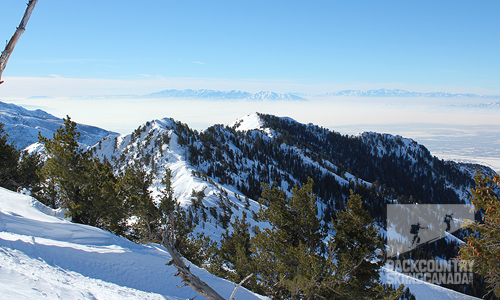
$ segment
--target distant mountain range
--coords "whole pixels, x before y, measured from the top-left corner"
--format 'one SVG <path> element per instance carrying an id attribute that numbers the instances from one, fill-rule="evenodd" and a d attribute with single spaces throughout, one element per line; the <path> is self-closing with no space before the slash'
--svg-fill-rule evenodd
<path id="1" fill-rule="evenodd" d="M 192 98 L 203 99 L 226 100 L 261 101 L 308 101 L 307 97 L 329 97 L 342 96 L 365 97 L 424 97 L 447 98 L 500 98 L 500 95 L 481 95 L 469 93 L 430 92 L 417 92 L 398 89 L 357 90 L 345 90 L 316 95 L 310 95 L 302 93 L 287 93 L 283 94 L 267 91 L 262 91 L 255 93 L 234 90 L 230 91 L 225 91 L 202 89 L 195 90 L 191 89 L 179 90 L 171 89 L 140 96 L 144 98 Z"/>
<path id="2" fill-rule="evenodd" d="M 344 90 L 319 94 L 311 94 L 294 92 L 282 93 L 278 93 L 270 91 L 261 91 L 253 93 L 237 90 L 226 91 L 205 89 L 185 89 L 181 90 L 175 89 L 169 89 L 142 95 L 131 94 L 121 95 L 107 95 L 85 96 L 75 98 L 96 99 L 123 99 L 146 98 L 168 98 L 191 99 L 223 100 L 232 101 L 309 101 L 309 98 L 346 96 L 351 97 L 417 97 L 440 98 L 473 98 L 500 99 L 500 95 L 481 95 L 470 93 L 429 92 L 417 92 L 400 89 L 382 89 L 372 90 Z M 40 98 L 38 99 L 53 98 L 46 96 L 33 96 L 28 99 Z"/>
<path id="3" fill-rule="evenodd" d="M 380 89 L 376 90 L 369 90 L 365 91 L 361 90 L 344 90 L 336 92 L 328 93 L 319 96 L 345 96 L 368 97 L 425 97 L 448 98 L 453 98 L 457 97 L 462 98 L 470 97 L 491 98 L 500 98 L 500 95 L 488 95 L 486 96 L 468 93 L 459 93 L 437 92 L 415 92 L 399 89 Z"/>
<path id="4" fill-rule="evenodd" d="M 203 89 L 197 90 L 188 89 L 182 90 L 171 89 L 169 90 L 164 90 L 159 92 L 143 95 L 144 98 L 199 98 L 203 99 L 226 100 L 262 101 L 308 101 L 305 98 L 291 93 L 282 94 L 266 91 L 261 91 L 256 93 L 252 93 L 241 91 L 231 90 L 233 91 L 223 91 Z"/>

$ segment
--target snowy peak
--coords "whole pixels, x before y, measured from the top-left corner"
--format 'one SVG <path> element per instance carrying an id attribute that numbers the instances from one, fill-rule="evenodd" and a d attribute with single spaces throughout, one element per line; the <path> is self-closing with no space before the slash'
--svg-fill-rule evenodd
<path id="1" fill-rule="evenodd" d="M 201 99 L 224 100 L 262 101 L 307 101 L 306 99 L 292 93 L 280 94 L 268 91 L 261 91 L 256 93 L 252 93 L 236 90 L 227 91 L 209 90 L 205 89 L 195 90 L 189 89 L 181 90 L 171 89 L 169 90 L 164 90 L 159 92 L 148 94 L 141 97 L 150 98 L 186 98 Z"/>
<path id="2" fill-rule="evenodd" d="M 261 119 L 259 113 L 253 113 L 245 116 L 237 120 L 229 125 L 229 127 L 233 128 L 234 130 L 241 131 L 255 130 L 262 129 L 264 125 L 264 123 Z"/>

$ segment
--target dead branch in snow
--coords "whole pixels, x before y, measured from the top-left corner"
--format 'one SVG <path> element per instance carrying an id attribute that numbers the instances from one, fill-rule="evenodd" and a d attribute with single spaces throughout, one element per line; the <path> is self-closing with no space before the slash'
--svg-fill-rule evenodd
<path id="1" fill-rule="evenodd" d="M 184 260 L 179 252 L 175 248 L 167 235 L 168 234 L 164 234 L 162 240 L 162 244 L 166 247 L 172 258 L 166 265 L 172 265 L 177 268 L 178 273 L 174 276 L 180 276 L 182 281 L 184 282 L 184 286 L 189 286 L 195 290 L 199 294 L 209 299 L 214 300 L 226 300 L 221 296 L 207 284 L 203 281 L 197 276 L 191 273 L 190 268 L 185 265 Z"/>

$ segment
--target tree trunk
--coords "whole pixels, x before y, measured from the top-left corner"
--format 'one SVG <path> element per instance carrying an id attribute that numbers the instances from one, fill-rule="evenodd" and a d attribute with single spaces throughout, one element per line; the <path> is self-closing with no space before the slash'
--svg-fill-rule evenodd
<path id="1" fill-rule="evenodd" d="M 5 68 L 9 58 L 11 54 L 14 49 L 16 44 L 20 37 L 24 32 L 27 24 L 32 12 L 37 4 L 38 0 L 30 0 L 27 6 L 26 10 L 22 19 L 14 34 L 6 46 L 0 57 L 0 84 L 4 83 L 1 79 L 2 74 Z"/>

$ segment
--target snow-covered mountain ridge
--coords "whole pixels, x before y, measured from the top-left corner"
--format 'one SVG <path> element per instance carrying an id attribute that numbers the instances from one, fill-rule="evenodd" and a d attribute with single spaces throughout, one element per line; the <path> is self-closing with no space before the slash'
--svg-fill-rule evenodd
<path id="1" fill-rule="evenodd" d="M 442 161 L 432 156 L 426 148 L 412 140 L 386 134 L 366 133 L 356 136 L 347 136 L 310 124 L 301 124 L 291 119 L 255 113 L 244 117 L 227 126 L 215 125 L 201 132 L 190 129 L 188 125 L 170 119 L 154 120 L 141 125 L 132 133 L 125 136 L 104 138 L 92 150 L 98 156 L 112 162 L 117 169 L 122 169 L 133 161 L 138 160 L 156 176 L 156 190 L 161 189 L 160 181 L 167 168 L 173 170 L 173 179 L 176 184 L 175 195 L 182 204 L 190 205 L 192 191 L 205 191 L 207 208 L 212 207 L 222 214 L 223 209 L 214 207 L 218 197 L 223 194 L 240 208 L 242 198 L 258 199 L 262 190 L 261 183 L 274 183 L 289 193 L 294 185 L 304 183 L 310 176 L 315 182 L 314 190 L 318 195 L 321 218 L 328 221 L 337 209 L 342 208 L 350 189 L 366 194 L 372 214 L 382 222 L 382 209 L 387 201 L 409 201 L 410 197 L 424 203 L 456 203 L 469 201 L 469 190 L 474 186 L 472 170 L 478 166 Z M 250 200 L 251 211 L 257 210 L 258 205 Z M 240 215 L 234 207 L 229 214 Z M 492 171 L 484 167 L 485 172 Z"/>
<path id="2" fill-rule="evenodd" d="M 9 135 L 9 141 L 14 143 L 14 146 L 18 149 L 23 149 L 38 141 L 38 133 L 47 138 L 52 138 L 53 135 L 63 123 L 63 119 L 56 117 L 40 109 L 34 110 L 28 110 L 17 105 L 5 103 L 0 101 L 0 122 L 5 124 L 4 129 Z M 84 146 L 88 147 L 94 145 L 105 136 L 116 133 L 112 132 L 93 126 L 78 124 L 78 130 L 81 134 L 79 142 Z"/>
<path id="3" fill-rule="evenodd" d="M 155 176 L 153 189 L 157 196 L 162 187 L 161 180 L 167 168 L 172 170 L 172 183 L 176 198 L 188 212 L 188 219 L 197 226 L 196 231 L 206 233 L 215 240 L 219 239 L 230 221 L 246 212 L 252 225 L 264 226 L 251 217 L 259 210 L 258 198 L 262 189 L 261 183 L 272 183 L 289 192 L 294 184 L 301 184 L 311 177 L 315 183 L 314 191 L 318 196 L 319 217 L 329 221 L 337 209 L 343 208 L 350 189 L 363 196 L 368 210 L 381 226 L 385 221 L 384 212 L 385 204 L 396 201 L 404 203 L 413 199 L 428 203 L 455 203 L 468 200 L 468 191 L 473 185 L 471 171 L 475 166 L 442 161 L 432 156 L 424 147 L 409 139 L 385 134 L 365 133 L 358 136 L 346 136 L 312 124 L 302 124 L 290 118 L 256 113 L 244 117 L 227 126 L 215 125 L 202 132 L 193 130 L 186 124 L 167 118 L 146 122 L 128 135 L 105 137 L 90 150 L 97 156 L 111 161 L 117 171 L 136 161 Z M 202 205 L 194 204 L 193 193 L 203 192 Z"/>
<path id="4" fill-rule="evenodd" d="M 280 94 L 268 91 L 262 91 L 255 93 L 251 93 L 237 90 L 227 91 L 209 90 L 205 89 L 197 90 L 188 89 L 184 90 L 180 90 L 170 89 L 141 96 L 145 98 L 154 98 L 158 97 L 167 98 L 194 98 L 203 99 L 226 100 L 260 101 L 307 101 L 306 99 L 292 93 Z"/>

